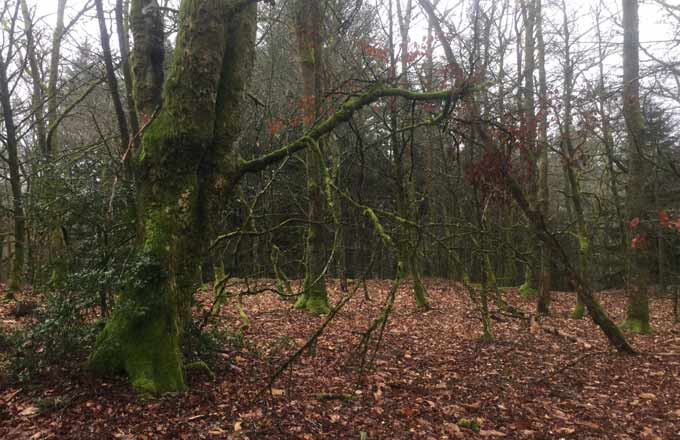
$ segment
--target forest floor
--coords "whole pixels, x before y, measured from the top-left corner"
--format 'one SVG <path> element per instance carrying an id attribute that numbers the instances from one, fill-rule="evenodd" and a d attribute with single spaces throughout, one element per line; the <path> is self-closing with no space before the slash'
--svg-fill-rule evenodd
<path id="1" fill-rule="evenodd" d="M 464 439 L 469 438 L 548 439 L 680 439 L 680 324 L 673 325 L 671 299 L 655 298 L 652 303 L 654 334 L 628 336 L 642 354 L 632 357 L 612 353 L 602 335 L 589 319 L 574 320 L 567 317 L 576 295 L 555 291 L 554 316 L 541 321 L 541 325 L 560 329 L 560 334 L 539 330 L 522 320 L 504 317 L 493 321 L 494 342 L 480 342 L 481 323 L 467 294 L 458 284 L 432 279 L 428 283 L 432 310 L 418 313 L 406 285 L 401 287 L 378 352 L 374 353 L 376 338 L 372 339 L 368 359 L 374 362 L 363 370 L 357 368 L 356 350 L 361 335 L 380 311 L 390 286 L 390 281 L 369 281 L 370 302 L 361 289 L 327 327 L 318 342 L 268 388 L 266 383 L 273 372 L 319 328 L 326 318 L 291 310 L 291 305 L 270 294 L 246 297 L 242 305 L 251 322 L 240 345 L 225 345 L 213 367 L 214 379 L 200 369 L 187 372 L 188 392 L 153 400 L 139 400 L 123 378 L 104 380 L 90 376 L 77 363 L 69 362 L 25 383 L 4 382 L 0 387 L 0 439 L 348 439 Z M 619 290 L 598 295 L 613 318 L 621 321 L 626 297 Z M 234 331 L 242 324 L 234 304 L 224 306 L 221 315 L 223 324 Z M 4 305 L 0 310 L 1 326 L 31 326 L 31 318 L 13 319 Z M 533 302 L 521 298 L 515 289 L 508 289 L 507 299 L 527 312 L 533 311 Z M 330 282 L 334 302 L 341 299 L 337 282 Z M 208 305 L 209 296 L 198 295 Z"/>

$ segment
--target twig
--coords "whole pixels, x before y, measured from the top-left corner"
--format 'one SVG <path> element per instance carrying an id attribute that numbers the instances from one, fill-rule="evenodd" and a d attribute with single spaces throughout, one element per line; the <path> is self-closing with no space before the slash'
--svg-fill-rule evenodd
<path id="1" fill-rule="evenodd" d="M 577 358 L 563 366 L 554 370 L 543 377 L 534 380 L 529 383 L 533 385 L 549 380 L 549 379 L 588 358 L 596 355 L 607 354 L 610 352 L 608 351 L 596 351 L 587 353 Z"/>

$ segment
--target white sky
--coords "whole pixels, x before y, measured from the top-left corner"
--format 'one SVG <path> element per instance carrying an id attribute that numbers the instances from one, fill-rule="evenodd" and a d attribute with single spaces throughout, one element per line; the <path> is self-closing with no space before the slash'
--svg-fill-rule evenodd
<path id="1" fill-rule="evenodd" d="M 640 9 L 640 40 L 644 46 L 661 59 L 671 60 L 671 57 L 676 57 L 675 61 L 680 61 L 680 47 L 670 52 L 663 42 L 672 38 L 673 28 L 668 23 L 664 23 L 663 11 L 651 0 L 641 0 Z M 87 39 L 93 44 L 97 44 L 99 40 L 99 33 L 93 8 L 76 26 L 74 33 L 66 40 L 65 49 L 67 51 Z M 593 19 L 592 10 L 598 2 L 597 0 L 566 0 L 567 7 L 577 19 L 577 30 L 572 34 L 576 35 L 593 28 Z M 30 5 L 36 5 L 38 14 L 49 28 L 53 27 L 56 17 L 57 0 L 28 0 Z M 610 42 L 615 45 L 612 49 L 613 53 L 606 62 L 609 68 L 610 74 L 615 77 L 621 75 L 621 60 L 616 46 L 622 42 L 622 35 L 617 31 Z M 67 0 L 67 22 L 86 4 L 89 0 Z M 620 22 L 621 0 L 604 0 L 605 7 L 615 16 L 615 21 Z M 425 20 L 421 18 L 416 21 L 416 29 L 412 29 L 413 41 L 420 41 L 421 37 L 426 32 L 418 27 L 424 28 Z M 440 0 L 438 8 L 441 11 L 460 4 L 461 0 Z M 584 42 L 583 47 L 591 47 L 595 39 L 593 35 L 586 35 L 581 38 Z M 558 0 L 544 0 L 544 11 L 550 11 L 549 3 L 562 3 Z M 114 0 L 104 0 L 105 8 L 111 12 Z M 649 60 L 644 53 L 640 53 L 643 69 Z M 557 15 L 552 20 L 556 26 L 561 26 L 561 16 Z M 112 37 L 110 42 L 113 49 L 117 49 L 117 39 Z M 665 0 L 670 4 L 680 6 L 680 0 Z M 170 4 L 176 4 L 180 0 L 171 0 Z M 512 57 L 508 58 L 507 63 L 512 65 Z M 550 28 L 546 25 L 546 34 L 550 33 Z"/>

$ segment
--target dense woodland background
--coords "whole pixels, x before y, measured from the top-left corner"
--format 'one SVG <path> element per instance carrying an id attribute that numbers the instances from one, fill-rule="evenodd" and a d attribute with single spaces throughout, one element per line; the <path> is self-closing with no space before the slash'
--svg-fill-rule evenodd
<path id="1" fill-rule="evenodd" d="M 618 352 L 637 352 L 630 335 L 677 327 L 680 269 L 680 4 L 671 0 L 574 1 L 564 0 L 280 0 L 276 1 L 138 0 L 4 0 L 0 8 L 0 143 L 0 270 L 7 310 L 24 324 L 2 329 L 5 382 L 30 381 L 67 359 L 85 361 L 95 373 L 127 373 L 136 391 L 146 396 L 185 389 L 184 371 L 215 366 L 202 360 L 243 341 L 252 324 L 248 301 L 269 301 L 323 316 L 305 344 L 270 374 L 269 387 L 321 337 L 326 327 L 352 300 L 371 300 L 374 285 L 381 303 L 364 327 L 356 328 L 362 369 L 372 342 L 380 343 L 397 304 L 429 319 L 428 310 L 438 308 L 442 284 L 466 298 L 460 311 L 486 342 L 496 340 L 494 326 L 511 319 L 537 329 L 545 316 L 590 317 Z M 223 308 L 235 312 L 236 328 L 224 329 Z M 663 323 L 650 318 L 650 305 L 663 304 Z M 546 328 L 573 341 L 566 323 Z M 597 291 L 616 293 L 600 305 Z M 127 345 L 139 340 L 139 351 Z"/>

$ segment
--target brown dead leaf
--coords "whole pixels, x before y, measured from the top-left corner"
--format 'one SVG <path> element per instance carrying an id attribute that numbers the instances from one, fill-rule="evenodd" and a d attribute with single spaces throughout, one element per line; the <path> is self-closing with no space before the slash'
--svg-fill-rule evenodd
<path id="1" fill-rule="evenodd" d="M 652 400 L 656 399 L 656 395 L 652 393 L 642 393 L 638 396 L 642 399 L 648 400 Z"/>
<path id="2" fill-rule="evenodd" d="M 508 434 L 495 430 L 479 430 L 479 435 L 483 437 L 504 437 Z"/>
<path id="3" fill-rule="evenodd" d="M 40 411 L 38 407 L 32 405 L 25 408 L 20 412 L 19 411 L 19 415 L 29 417 L 37 415 Z"/>
<path id="4" fill-rule="evenodd" d="M 242 429 L 242 421 L 236 421 L 233 426 L 234 432 L 240 432 Z"/>
<path id="5" fill-rule="evenodd" d="M 659 436 L 657 435 L 651 427 L 645 427 L 642 432 L 641 435 L 641 439 L 646 440 L 664 440 Z"/>
<path id="6" fill-rule="evenodd" d="M 285 394 L 285 390 L 281 389 L 272 388 L 271 390 L 271 394 L 274 396 L 282 396 Z"/>
<path id="7" fill-rule="evenodd" d="M 225 431 L 219 427 L 215 427 L 208 431 L 208 434 L 213 435 L 221 435 L 225 434 Z"/>

